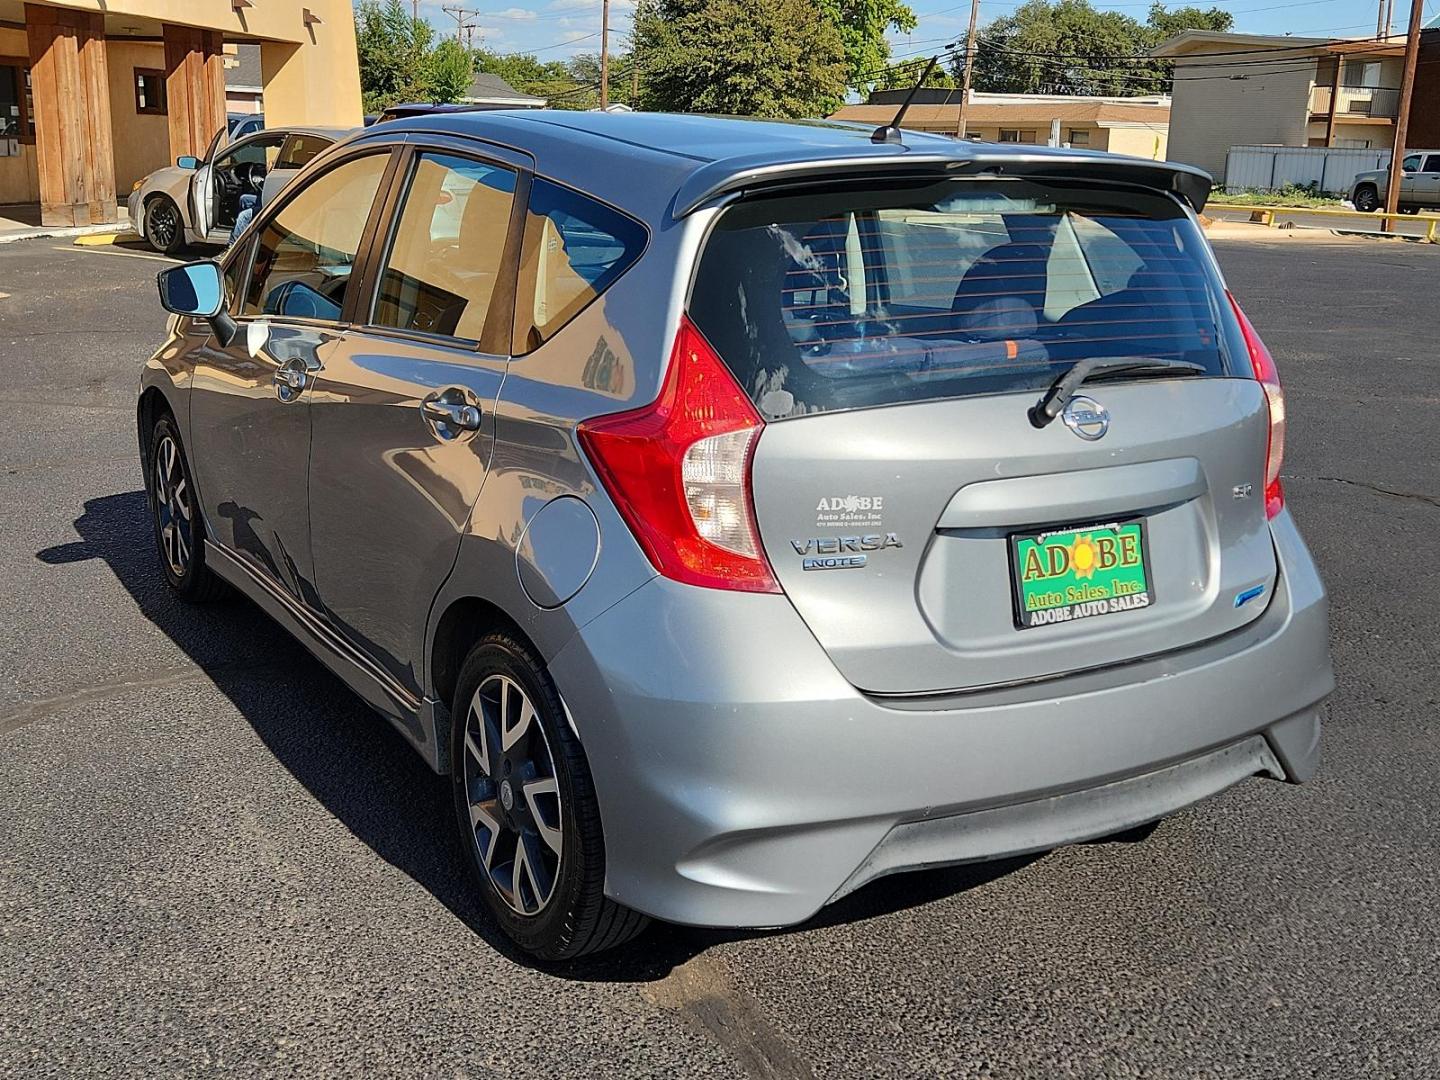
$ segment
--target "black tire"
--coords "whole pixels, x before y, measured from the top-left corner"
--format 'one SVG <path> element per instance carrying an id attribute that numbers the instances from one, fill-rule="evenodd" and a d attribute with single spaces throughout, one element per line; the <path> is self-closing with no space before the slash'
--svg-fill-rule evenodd
<path id="1" fill-rule="evenodd" d="M 155 251 L 167 255 L 174 255 L 184 244 L 184 224 L 178 206 L 166 195 L 156 195 L 146 201 L 143 212 L 142 233 L 146 241 Z"/>
<path id="2" fill-rule="evenodd" d="M 1372 213 L 1380 209 L 1380 201 L 1378 189 L 1372 185 L 1364 185 L 1357 189 L 1354 195 L 1354 205 L 1357 211 Z"/>
<path id="3" fill-rule="evenodd" d="M 195 486 L 173 417 L 164 413 L 155 422 L 150 433 L 145 471 L 147 498 L 161 570 L 171 588 L 184 600 L 195 603 L 211 602 L 228 595 L 228 586 L 209 569 L 205 562 L 203 522 L 193 495 Z"/>
<path id="4" fill-rule="evenodd" d="M 497 632 L 480 639 L 471 649 L 461 669 L 452 710 L 451 760 L 454 801 L 466 861 L 475 884 L 501 928 L 520 948 L 544 961 L 567 960 L 619 946 L 643 932 L 649 919 L 604 897 L 605 855 L 603 832 L 592 778 L 582 746 L 570 728 L 556 688 L 533 650 L 507 633 Z M 482 748 L 477 737 L 494 705 L 489 697 L 497 688 L 510 695 L 517 687 L 528 700 L 543 739 L 527 726 L 511 748 L 522 754 L 526 739 L 537 755 L 542 747 L 550 758 L 550 771 L 506 759 L 506 752 L 496 753 L 493 734 Z M 505 848 L 517 853 L 522 843 L 536 844 L 541 813 L 553 813 L 560 835 L 558 856 L 532 847 L 558 863 L 543 875 L 551 889 L 542 901 L 535 872 L 527 873 L 532 887 L 525 893 L 518 859 L 512 856 L 507 874 L 504 861 Z M 533 781 L 553 777 L 559 805 L 542 812 L 522 781 L 509 782 L 522 773 Z M 484 823 L 472 823 L 472 801 L 483 807 L 499 827 L 492 832 Z M 502 799 L 501 784 L 523 795 Z M 524 913 L 526 899 L 538 902 L 538 910 Z M 509 895 L 497 882 L 509 880 Z M 477 765 L 482 755 L 489 764 Z"/>

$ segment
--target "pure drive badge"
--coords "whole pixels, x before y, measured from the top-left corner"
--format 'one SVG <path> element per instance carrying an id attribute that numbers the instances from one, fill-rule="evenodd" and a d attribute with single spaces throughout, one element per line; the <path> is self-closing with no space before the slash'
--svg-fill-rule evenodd
<path id="1" fill-rule="evenodd" d="M 797 554 L 803 557 L 802 568 L 806 570 L 851 569 L 864 567 L 869 559 L 867 553 L 904 546 L 894 533 L 854 536 L 836 536 L 805 539 L 792 539 L 790 543 Z"/>

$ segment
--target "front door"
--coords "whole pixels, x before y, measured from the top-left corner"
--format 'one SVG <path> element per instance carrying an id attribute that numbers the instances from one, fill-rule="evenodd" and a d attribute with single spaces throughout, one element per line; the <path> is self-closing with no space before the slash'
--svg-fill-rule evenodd
<path id="1" fill-rule="evenodd" d="M 1424 181 L 1421 176 L 1420 169 L 1423 162 L 1423 156 L 1419 154 L 1412 154 L 1402 158 L 1402 172 L 1401 187 L 1398 203 L 1402 205 L 1414 205 L 1421 201 Z"/>
<path id="2" fill-rule="evenodd" d="M 421 693 L 421 657 L 430 603 L 453 566 L 462 534 L 486 476 L 495 434 L 494 409 L 508 360 L 512 229 L 518 173 L 511 166 L 447 152 L 425 151 L 413 156 L 387 249 L 378 256 L 375 292 L 318 376 L 312 399 L 313 431 L 309 486 L 316 583 L 331 623 L 412 693 Z"/>
<path id="3" fill-rule="evenodd" d="M 191 456 L 211 538 L 300 603 L 315 606 L 306 484 L 311 432 L 310 403 L 317 374 L 324 370 L 342 340 L 339 325 L 346 291 L 368 215 L 389 159 L 388 152 L 348 160 L 311 181 L 262 226 L 250 252 L 236 254 L 244 265 L 226 277 L 240 280 L 236 302 L 240 333 L 228 348 L 212 337 L 197 357 L 190 403 Z"/>
<path id="4" fill-rule="evenodd" d="M 194 231 L 203 241 L 222 244 L 226 243 L 238 212 L 241 195 L 252 194 L 258 198 L 263 190 L 265 177 L 276 161 L 285 138 L 284 132 L 263 132 L 242 140 L 223 150 L 197 172 L 193 182 L 192 207 Z"/>

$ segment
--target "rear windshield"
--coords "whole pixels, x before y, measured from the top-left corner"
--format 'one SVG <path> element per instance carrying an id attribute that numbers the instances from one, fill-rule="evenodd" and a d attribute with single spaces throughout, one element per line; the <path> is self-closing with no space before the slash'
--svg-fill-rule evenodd
<path id="1" fill-rule="evenodd" d="M 823 193 L 748 200 L 725 210 L 705 245 L 690 299 L 690 314 L 768 419 L 910 401 L 1040 389 L 1077 360 L 1094 357 L 1164 358 L 1197 363 L 1212 375 L 1228 374 L 1227 356 L 1243 356 L 1237 330 L 1198 229 L 1174 199 L 1137 190 L 999 180 L 950 180 L 918 186 L 829 188 Z"/>

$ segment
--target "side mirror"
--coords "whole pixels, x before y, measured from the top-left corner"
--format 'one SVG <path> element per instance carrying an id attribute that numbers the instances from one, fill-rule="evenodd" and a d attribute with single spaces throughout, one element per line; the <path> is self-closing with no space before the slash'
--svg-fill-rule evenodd
<path id="1" fill-rule="evenodd" d="M 176 165 L 182 169 L 195 170 L 199 168 L 201 164 L 200 160 L 196 157 L 191 155 L 184 155 L 176 158 Z"/>
<path id="2" fill-rule="evenodd" d="M 225 308 L 222 272 L 218 263 L 207 260 L 168 268 L 157 274 L 157 283 L 162 306 L 170 313 L 207 320 L 223 346 L 228 347 L 238 334 L 238 326 Z"/>

